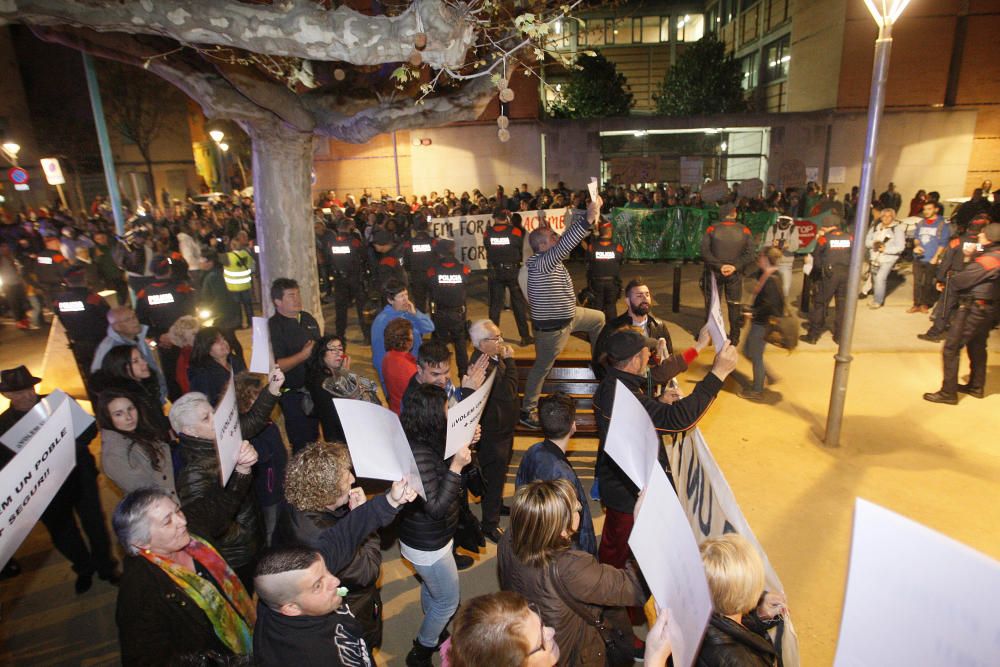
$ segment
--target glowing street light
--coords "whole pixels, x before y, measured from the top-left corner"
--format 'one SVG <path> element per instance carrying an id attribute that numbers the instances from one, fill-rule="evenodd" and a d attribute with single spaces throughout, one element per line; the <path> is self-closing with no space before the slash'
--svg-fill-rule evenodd
<path id="1" fill-rule="evenodd" d="M 221 142 L 225 136 L 224 132 L 220 130 L 210 130 L 209 135 L 213 141 L 217 143 Z"/>
<path id="2" fill-rule="evenodd" d="M 864 243 L 870 215 L 871 192 L 878 138 L 885 98 L 885 85 L 887 80 L 892 42 L 891 31 L 896 20 L 900 17 L 910 0 L 863 0 L 880 30 L 875 43 L 873 71 L 864 154 L 859 189 L 859 200 L 856 211 L 844 316 L 839 334 L 839 347 L 835 359 L 835 365 L 824 441 L 827 446 L 839 446 L 850 364 L 852 359 L 851 352 L 863 261 L 866 250 Z"/>
<path id="3" fill-rule="evenodd" d="M 229 147 L 228 143 L 220 141 L 218 145 L 220 149 L 224 153 L 228 151 Z"/>
<path id="4" fill-rule="evenodd" d="M 11 159 L 15 159 L 20 151 L 21 147 L 18 143 L 8 141 L 2 144 L 2 148 L 5 154 L 7 154 Z"/>

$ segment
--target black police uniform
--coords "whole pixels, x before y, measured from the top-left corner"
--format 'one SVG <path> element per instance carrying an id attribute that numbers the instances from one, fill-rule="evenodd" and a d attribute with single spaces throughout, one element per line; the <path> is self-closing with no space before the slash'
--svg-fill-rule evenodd
<path id="1" fill-rule="evenodd" d="M 70 264 L 60 252 L 55 250 L 43 249 L 36 254 L 32 267 L 30 283 L 38 292 L 42 303 L 51 303 L 55 294 L 61 290 L 65 273 Z"/>
<path id="2" fill-rule="evenodd" d="M 308 393 L 306 386 L 306 362 L 285 371 L 284 390 L 279 399 L 285 421 L 285 429 L 294 454 L 307 444 L 319 439 L 319 418 L 304 412 L 303 399 Z M 269 318 L 268 324 L 272 348 L 275 360 L 286 358 L 298 354 L 309 340 L 316 341 L 320 338 L 320 328 L 315 318 L 305 310 L 293 318 L 284 316 L 277 312 Z"/>
<path id="3" fill-rule="evenodd" d="M 489 284 L 489 318 L 499 327 L 506 292 L 510 293 L 510 303 L 520 337 L 525 340 L 530 337 L 527 316 L 527 303 L 518 281 L 518 277 L 521 266 L 524 235 L 523 230 L 502 220 L 483 231 L 483 240 L 487 255 Z"/>
<path id="4" fill-rule="evenodd" d="M 362 330 L 366 341 L 370 340 L 370 330 L 366 328 L 363 313 L 365 296 L 362 287 L 362 278 L 364 271 L 364 252 L 362 242 L 355 236 L 348 233 L 340 233 L 333 237 L 325 248 L 330 260 L 330 269 L 334 282 L 334 292 L 336 315 L 335 331 L 338 336 L 345 337 L 348 310 L 353 302 L 358 318 L 358 323 Z"/>
<path id="5" fill-rule="evenodd" d="M 403 263 L 410 276 L 409 296 L 416 309 L 422 312 L 427 312 L 429 285 L 427 274 L 428 269 L 433 266 L 437 258 L 434 252 L 436 241 L 426 232 L 417 232 L 414 237 L 402 243 L 402 253 Z"/>
<path id="6" fill-rule="evenodd" d="M 624 247 L 610 239 L 600 239 L 589 244 L 587 252 L 588 272 L 588 284 L 594 295 L 593 308 L 604 312 L 606 321 L 610 322 L 617 317 L 616 304 L 621 292 L 620 268 L 624 260 Z"/>
<path id="7" fill-rule="evenodd" d="M 456 362 L 460 378 L 464 375 L 468 366 L 468 353 L 466 347 L 466 289 L 471 272 L 468 267 L 460 263 L 453 257 L 440 258 L 427 272 L 430 286 L 430 296 L 432 304 L 432 319 L 435 326 L 434 337 L 445 343 L 452 343 L 455 349 Z"/>
<path id="8" fill-rule="evenodd" d="M 739 342 L 742 319 L 741 305 L 743 272 L 754 259 L 754 250 L 753 239 L 749 228 L 733 220 L 723 220 L 708 227 L 702 240 L 701 252 L 705 267 L 702 280 L 706 314 L 710 308 L 711 298 L 710 276 L 714 275 L 718 288 L 720 300 L 724 298 L 728 306 L 728 313 L 730 328 L 729 338 L 734 346 Z M 734 266 L 736 270 L 727 277 L 721 274 L 721 267 L 726 264 Z"/>
<path id="9" fill-rule="evenodd" d="M 962 236 L 951 239 L 937 266 L 936 277 L 936 282 L 942 283 L 944 287 L 931 315 L 932 325 L 922 337 L 926 339 L 939 340 L 946 332 L 954 315 L 958 308 L 958 295 L 955 289 L 950 285 L 950 278 L 964 269 L 966 262 L 965 249 L 969 243 L 974 247 L 978 245 L 978 231 L 972 231 Z"/>
<path id="10" fill-rule="evenodd" d="M 954 317 L 943 347 L 943 380 L 940 394 L 953 397 L 958 390 L 982 396 L 985 385 L 987 362 L 987 342 L 990 331 L 996 321 L 997 309 L 1000 304 L 1000 243 L 992 243 L 966 265 L 962 271 L 952 276 L 951 286 L 958 293 L 959 309 Z M 961 350 L 965 347 L 970 361 L 970 377 L 967 385 L 957 385 Z"/>
<path id="11" fill-rule="evenodd" d="M 162 278 L 156 278 L 136 293 L 136 316 L 140 322 L 149 326 L 148 336 L 158 342 L 161 335 L 168 332 L 170 328 L 179 317 L 196 314 L 196 303 L 195 292 L 189 283 Z M 175 346 L 159 346 L 158 353 L 161 367 L 166 378 L 169 398 L 175 401 L 183 392 L 176 378 L 176 370 L 180 349 Z"/>
<path id="12" fill-rule="evenodd" d="M 335 285 L 333 272 L 334 259 L 331 254 L 330 248 L 336 236 L 334 232 L 328 229 L 324 228 L 323 232 L 315 236 L 316 243 L 317 269 L 319 278 L 321 285 L 321 292 L 323 292 L 329 297 L 334 296 Z"/>
<path id="13" fill-rule="evenodd" d="M 108 313 L 110 308 L 103 298 L 85 286 L 67 287 L 55 293 L 51 307 L 65 329 L 71 350 L 85 385 L 89 387 L 90 370 L 96 348 L 106 335 Z"/>
<path id="14" fill-rule="evenodd" d="M 395 247 L 383 254 L 373 250 L 374 264 L 372 272 L 373 284 L 374 289 L 380 294 L 388 281 L 394 279 L 408 285 L 407 275 L 402 263 L 398 252 Z"/>
<path id="15" fill-rule="evenodd" d="M 838 341 L 845 307 L 851 252 L 854 240 L 852 234 L 844 230 L 836 229 L 817 239 L 815 252 L 813 252 L 814 266 L 813 272 L 819 271 L 821 279 L 818 296 L 812 305 L 808 318 L 809 326 L 806 338 L 807 342 L 813 342 L 821 336 L 824 330 L 828 305 L 833 297 L 836 301 L 836 311 L 834 327 L 834 340 Z"/>

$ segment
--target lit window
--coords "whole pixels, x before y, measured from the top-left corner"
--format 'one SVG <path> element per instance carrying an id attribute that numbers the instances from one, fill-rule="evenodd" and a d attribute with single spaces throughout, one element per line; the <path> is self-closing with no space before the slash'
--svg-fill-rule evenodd
<path id="1" fill-rule="evenodd" d="M 789 72 L 790 58 L 790 35 L 785 36 L 767 45 L 764 50 L 765 65 L 764 70 L 765 83 L 769 83 L 786 78 Z"/>
<path id="2" fill-rule="evenodd" d="M 660 18 L 660 34 L 659 38 L 660 42 L 666 43 L 670 41 L 671 24 L 669 16 L 664 16 Z"/>
<path id="3" fill-rule="evenodd" d="M 641 43 L 656 43 L 660 41 L 661 27 L 661 18 L 657 16 L 646 16 L 641 18 Z"/>
<path id="4" fill-rule="evenodd" d="M 704 34 L 704 14 L 686 14 L 675 17 L 677 40 L 681 42 L 692 42 L 700 40 Z"/>

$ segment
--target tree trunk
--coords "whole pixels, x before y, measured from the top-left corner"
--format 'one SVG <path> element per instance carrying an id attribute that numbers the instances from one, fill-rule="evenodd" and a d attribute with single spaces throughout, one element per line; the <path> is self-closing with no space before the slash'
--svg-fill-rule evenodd
<path id="1" fill-rule="evenodd" d="M 263 308 L 266 317 L 275 311 L 269 296 L 270 285 L 275 278 L 285 277 L 295 279 L 300 286 L 303 308 L 314 316 L 323 328 L 323 323 L 315 249 L 315 237 L 312 223 L 311 170 L 313 155 L 313 135 L 296 131 L 278 121 L 269 120 L 243 124 L 252 141 L 253 175 L 257 238 L 260 249 L 259 257 Z"/>
<path id="2" fill-rule="evenodd" d="M 157 208 L 158 196 L 155 185 L 155 181 L 152 162 L 150 158 L 144 155 L 144 160 L 147 167 L 148 177 L 148 183 L 150 190 L 150 200 L 153 208 Z"/>

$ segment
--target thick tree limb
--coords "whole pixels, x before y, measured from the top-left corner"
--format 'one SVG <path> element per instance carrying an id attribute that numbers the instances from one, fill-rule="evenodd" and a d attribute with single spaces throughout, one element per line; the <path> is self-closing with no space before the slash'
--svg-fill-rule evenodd
<path id="1" fill-rule="evenodd" d="M 267 55 L 296 57 L 320 61 L 341 61 L 358 65 L 374 65 L 406 61 L 412 52 L 416 34 L 421 32 L 427 35 L 427 44 L 421 55 L 425 63 L 433 67 L 461 68 L 474 41 L 474 23 L 465 19 L 465 3 L 448 4 L 442 0 L 418 0 L 397 17 L 368 16 L 344 6 L 329 11 L 312 2 L 286 2 L 267 5 L 251 5 L 232 0 L 0 0 L 0 23 L 23 23 L 46 26 L 63 25 L 91 28 L 98 31 L 157 35 L 173 39 L 183 44 L 219 45 Z"/>
<path id="2" fill-rule="evenodd" d="M 416 105 L 411 98 L 404 98 L 395 102 L 382 104 L 352 100 L 338 99 L 331 95 L 307 95 L 302 97 L 303 103 L 312 113 L 316 123 L 315 133 L 351 143 L 364 143 L 381 133 L 410 128 L 440 126 L 451 122 L 476 119 L 496 92 L 496 86 L 486 77 L 463 84 L 461 89 L 454 92 L 426 98 Z"/>
<path id="3" fill-rule="evenodd" d="M 239 92 L 222 76 L 197 61 L 192 62 L 182 54 L 175 54 L 167 58 L 155 58 L 149 61 L 149 70 L 177 87 L 201 106 L 206 116 L 226 118 L 238 121 L 256 122 L 274 116 L 270 110 L 257 105 Z M 59 44 L 103 58 L 141 67 L 150 57 L 163 52 L 166 41 L 147 37 L 142 39 L 122 33 L 100 33 L 74 28 L 55 28 L 32 26 L 32 31 L 42 40 Z"/>

